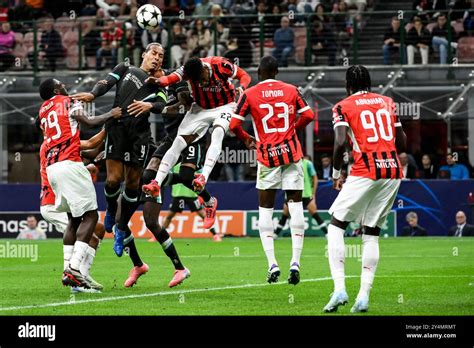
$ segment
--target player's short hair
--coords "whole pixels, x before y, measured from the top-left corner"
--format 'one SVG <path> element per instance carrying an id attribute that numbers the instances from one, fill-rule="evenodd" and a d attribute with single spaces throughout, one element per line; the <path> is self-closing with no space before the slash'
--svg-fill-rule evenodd
<path id="1" fill-rule="evenodd" d="M 260 70 L 263 71 L 271 73 L 276 73 L 278 70 L 278 61 L 272 56 L 265 56 L 261 58 L 259 66 Z"/>
<path id="2" fill-rule="evenodd" d="M 146 53 L 151 50 L 152 47 L 154 46 L 158 46 L 162 48 L 163 48 L 161 44 L 157 42 L 151 42 L 153 43 L 149 43 L 146 47 L 145 49 L 145 53 Z"/>
<path id="3" fill-rule="evenodd" d="M 354 93 L 361 91 L 370 91 L 371 87 L 371 80 L 369 72 L 367 68 L 361 65 L 354 65 L 349 67 L 346 73 L 346 79 L 347 87 Z"/>
<path id="4" fill-rule="evenodd" d="M 49 78 L 43 81 L 42 81 L 39 87 L 39 90 L 40 96 L 43 100 L 47 100 L 51 98 L 55 95 L 54 90 L 56 86 L 56 82 L 53 78 Z"/>
<path id="5" fill-rule="evenodd" d="M 203 64 L 199 57 L 192 57 L 185 63 L 184 68 L 184 73 L 191 81 L 195 81 L 196 82 L 201 80 L 201 75 L 203 67 Z"/>

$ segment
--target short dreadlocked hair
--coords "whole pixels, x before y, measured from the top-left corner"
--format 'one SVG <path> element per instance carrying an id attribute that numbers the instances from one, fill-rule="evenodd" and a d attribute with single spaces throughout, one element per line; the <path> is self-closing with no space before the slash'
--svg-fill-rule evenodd
<path id="1" fill-rule="evenodd" d="M 354 65 L 349 67 L 346 73 L 346 81 L 347 89 L 354 93 L 361 91 L 370 91 L 371 87 L 371 80 L 369 72 L 367 68 L 361 65 Z"/>
<path id="2" fill-rule="evenodd" d="M 188 77 L 191 81 L 198 82 L 201 80 L 201 74 L 204 67 L 200 58 L 196 57 L 192 57 L 185 63 L 184 68 L 184 75 Z"/>

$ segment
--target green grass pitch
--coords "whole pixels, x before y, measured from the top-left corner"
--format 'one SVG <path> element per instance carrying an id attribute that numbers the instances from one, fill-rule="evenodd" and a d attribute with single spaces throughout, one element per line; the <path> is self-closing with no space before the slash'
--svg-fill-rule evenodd
<path id="1" fill-rule="evenodd" d="M 291 253 L 291 238 L 281 238 L 275 241 L 276 254 L 282 273 L 279 284 L 265 284 L 267 265 L 259 238 L 226 238 L 221 244 L 209 240 L 174 239 L 175 244 L 185 264 L 193 275 L 177 288 L 169 289 L 167 285 L 174 269 L 158 244 L 138 239 L 136 243 L 142 258 L 150 267 L 150 271 L 133 288 L 125 289 L 123 284 L 131 267 L 131 262 L 126 254 L 120 259 L 113 252 L 111 239 L 102 243 L 92 269 L 92 276 L 106 287 L 101 294 L 71 294 L 70 289 L 61 286 L 62 258 L 62 240 L 37 241 L 39 258 L 36 262 L 23 258 L 0 258 L 1 271 L 0 292 L 0 315 L 328 315 L 321 312 L 329 298 L 332 288 L 324 238 L 306 238 L 304 247 L 301 272 L 302 282 L 295 287 L 286 283 Z M 369 312 L 361 315 L 474 315 L 474 238 L 380 238 L 381 257 L 371 297 Z M 346 285 L 351 302 L 334 315 L 348 315 L 358 290 L 361 264 L 360 257 L 360 238 L 347 238 Z M 28 243 L 9 240 L 8 243 Z"/>

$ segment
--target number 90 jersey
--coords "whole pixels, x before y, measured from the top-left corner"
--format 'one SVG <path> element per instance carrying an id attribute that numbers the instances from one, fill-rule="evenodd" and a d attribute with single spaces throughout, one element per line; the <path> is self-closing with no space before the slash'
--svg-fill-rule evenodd
<path id="1" fill-rule="evenodd" d="M 72 112 L 83 107 L 78 103 L 71 107 L 71 100 L 68 96 L 56 95 L 42 104 L 39 113 L 40 125 L 44 135 L 44 143 L 46 147 L 46 166 L 62 161 L 68 160 L 72 161 L 81 162 L 80 151 L 80 137 L 78 123 L 75 119 L 70 116 Z"/>
<path id="2" fill-rule="evenodd" d="M 398 179 L 404 177 L 398 157 L 395 142 L 395 127 L 401 127 L 401 123 L 395 113 L 395 104 L 391 98 L 374 93 L 366 92 L 358 92 L 346 98 L 333 107 L 333 127 L 345 126 L 349 127 L 348 136 L 353 149 L 354 164 L 349 175 L 374 179 Z"/>
<path id="3" fill-rule="evenodd" d="M 268 167 L 275 167 L 295 162 L 301 159 L 303 155 L 300 143 L 296 134 L 295 127 L 297 113 L 311 112 L 310 108 L 295 86 L 277 80 L 267 79 L 246 90 L 239 100 L 234 117 L 243 120 L 247 114 L 251 114 L 255 137 L 257 141 L 257 160 L 261 163 Z"/>

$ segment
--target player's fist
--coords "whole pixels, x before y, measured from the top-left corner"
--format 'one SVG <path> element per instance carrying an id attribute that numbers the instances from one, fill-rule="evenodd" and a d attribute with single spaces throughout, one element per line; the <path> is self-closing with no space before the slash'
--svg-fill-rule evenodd
<path id="1" fill-rule="evenodd" d="M 160 78 L 159 77 L 151 76 L 149 77 L 145 80 L 145 83 L 154 84 L 160 86 L 162 85 L 162 82 Z"/>
<path id="2" fill-rule="evenodd" d="M 341 176 L 339 179 L 333 180 L 333 188 L 339 191 L 341 190 L 344 182 L 344 180 Z"/>
<path id="3" fill-rule="evenodd" d="M 250 150 L 252 150 L 256 149 L 256 141 L 254 137 L 250 136 L 248 138 L 244 140 L 244 143 L 246 147 Z"/>
<path id="4" fill-rule="evenodd" d="M 122 111 L 120 107 L 116 107 L 112 109 L 111 112 L 112 117 L 118 119 L 116 118 L 120 118 L 122 114 Z"/>
<path id="5" fill-rule="evenodd" d="M 77 93 L 72 95 L 71 97 L 74 101 L 75 100 L 83 102 L 90 102 L 94 100 L 95 98 L 93 94 L 92 93 L 84 92 L 80 92 L 82 93 Z"/>

